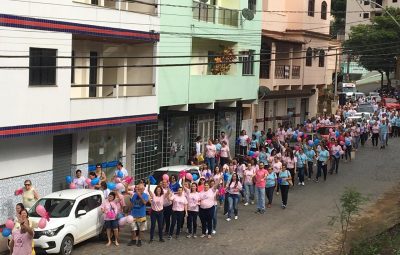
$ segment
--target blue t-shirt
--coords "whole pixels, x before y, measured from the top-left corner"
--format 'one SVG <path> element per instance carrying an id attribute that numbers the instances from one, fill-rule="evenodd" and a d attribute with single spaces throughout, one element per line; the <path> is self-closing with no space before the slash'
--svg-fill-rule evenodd
<path id="1" fill-rule="evenodd" d="M 400 117 L 396 117 L 395 121 L 395 125 L 398 127 L 400 127 Z"/>
<path id="2" fill-rule="evenodd" d="M 132 207 L 131 215 L 135 218 L 145 217 L 146 215 L 146 206 L 136 193 L 135 193 L 131 199 Z M 147 203 L 149 201 L 149 197 L 146 193 L 142 193 L 142 197 L 146 202 Z"/>
<path id="3" fill-rule="evenodd" d="M 216 147 L 216 151 L 219 152 L 220 152 L 222 145 L 219 143 L 215 145 Z"/>
<path id="4" fill-rule="evenodd" d="M 299 153 L 296 155 L 297 159 L 297 167 L 300 168 L 304 167 L 304 165 L 307 161 L 307 157 L 304 153 L 302 154 Z"/>
<path id="5" fill-rule="evenodd" d="M 388 126 L 386 124 L 382 124 L 382 122 L 379 126 L 380 132 L 381 134 L 385 134 L 388 133 Z"/>
<path id="6" fill-rule="evenodd" d="M 173 192 L 177 192 L 180 186 L 181 185 L 177 182 L 176 181 L 173 185 L 172 183 L 169 184 L 170 188 Z"/>
<path id="7" fill-rule="evenodd" d="M 258 140 L 252 140 L 250 144 L 250 148 L 257 148 L 257 144 Z"/>
<path id="8" fill-rule="evenodd" d="M 254 133 L 252 134 L 256 136 L 256 139 L 259 143 L 261 135 L 261 131 L 254 131 L 256 132 L 252 132 Z"/>
<path id="9" fill-rule="evenodd" d="M 322 149 L 319 154 L 319 159 L 317 160 L 322 161 L 327 161 L 329 157 L 329 152 L 326 150 L 322 151 Z"/>
<path id="10" fill-rule="evenodd" d="M 291 177 L 291 175 L 289 171 L 287 170 L 284 171 L 279 173 L 279 178 L 287 178 Z M 281 185 L 289 185 L 288 181 L 284 181 L 282 180 L 280 184 Z"/>
<path id="11" fill-rule="evenodd" d="M 267 176 L 266 185 L 267 188 L 271 187 L 275 187 L 276 183 L 277 176 L 275 172 L 271 172 L 273 173 L 269 173 Z"/>
<path id="12" fill-rule="evenodd" d="M 313 150 L 307 150 L 305 153 L 307 157 L 307 160 L 311 162 L 313 161 L 315 155 L 315 151 Z"/>
<path id="13" fill-rule="evenodd" d="M 267 157 L 268 157 L 266 152 L 260 152 L 259 155 L 259 161 L 265 164 L 269 161 L 267 161 Z"/>

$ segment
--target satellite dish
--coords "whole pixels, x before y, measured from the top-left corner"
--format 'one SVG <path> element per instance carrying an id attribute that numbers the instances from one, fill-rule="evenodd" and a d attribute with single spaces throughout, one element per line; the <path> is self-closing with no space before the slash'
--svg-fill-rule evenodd
<path id="1" fill-rule="evenodd" d="M 254 12 L 251 10 L 247 8 L 244 8 L 242 11 L 242 16 L 243 16 L 245 20 L 249 20 L 249 21 L 254 19 Z"/>
<path id="2" fill-rule="evenodd" d="M 207 3 L 209 1 L 207 0 L 199 0 L 203 3 Z"/>

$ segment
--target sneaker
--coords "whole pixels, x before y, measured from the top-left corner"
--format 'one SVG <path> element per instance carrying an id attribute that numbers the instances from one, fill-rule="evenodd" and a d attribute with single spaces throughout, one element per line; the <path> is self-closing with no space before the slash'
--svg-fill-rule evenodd
<path id="1" fill-rule="evenodd" d="M 286 209 L 286 205 L 284 205 L 283 204 L 282 209 Z"/>
<path id="2" fill-rule="evenodd" d="M 238 220 L 238 216 L 235 216 L 234 219 L 237 220 Z"/>
<path id="3" fill-rule="evenodd" d="M 308 178 L 309 181 L 311 181 L 311 178 Z"/>
<path id="4" fill-rule="evenodd" d="M 248 206 L 249 204 L 247 201 L 244 205 L 244 206 Z"/>
<path id="5" fill-rule="evenodd" d="M 137 247 L 141 247 L 142 245 L 141 239 L 140 241 L 139 239 L 136 245 Z"/>
<path id="6" fill-rule="evenodd" d="M 254 201 L 251 201 L 251 205 L 254 205 Z"/>
<path id="7" fill-rule="evenodd" d="M 253 213 L 257 213 L 256 214 L 260 213 L 260 210 L 258 209 Z"/>
<path id="8" fill-rule="evenodd" d="M 320 181 L 317 179 L 315 179 L 314 182 L 318 183 Z"/>
<path id="9" fill-rule="evenodd" d="M 213 230 L 212 233 L 212 235 L 215 235 L 216 234 L 216 230 Z"/>
<path id="10" fill-rule="evenodd" d="M 265 210 L 262 210 L 261 209 L 260 214 L 264 214 L 265 212 Z"/>
<path id="11" fill-rule="evenodd" d="M 168 236 L 168 240 L 172 240 L 172 236 Z"/>
<path id="12" fill-rule="evenodd" d="M 203 238 L 207 235 L 203 234 L 199 237 Z"/>
<path id="13" fill-rule="evenodd" d="M 210 235 L 208 235 L 207 238 L 210 239 L 213 237 Z"/>
<path id="14" fill-rule="evenodd" d="M 303 183 L 299 182 L 298 185 L 301 185 Z"/>
<path id="15" fill-rule="evenodd" d="M 231 218 L 227 218 L 226 221 L 229 221 L 227 222 L 231 221 Z"/>
<path id="16" fill-rule="evenodd" d="M 303 186 L 305 186 L 305 183 L 303 182 L 300 184 Z"/>
<path id="17" fill-rule="evenodd" d="M 191 238 L 192 236 L 190 234 L 185 237 L 187 238 Z"/>
<path id="18" fill-rule="evenodd" d="M 276 195 L 279 195 L 279 192 L 276 192 Z"/>
<path id="19" fill-rule="evenodd" d="M 197 238 L 197 235 L 194 235 L 191 237 L 196 238 Z"/>
<path id="20" fill-rule="evenodd" d="M 131 240 L 127 245 L 127 246 L 131 246 L 136 245 L 136 240 Z"/>

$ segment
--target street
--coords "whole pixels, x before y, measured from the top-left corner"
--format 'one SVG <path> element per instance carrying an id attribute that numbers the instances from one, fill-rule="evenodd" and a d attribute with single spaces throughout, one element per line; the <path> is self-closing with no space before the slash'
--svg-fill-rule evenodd
<path id="1" fill-rule="evenodd" d="M 393 160 L 400 150 L 399 138 L 395 138 L 389 141 L 389 147 L 383 151 L 372 147 L 369 140 L 365 148 L 360 148 L 354 161 L 345 163 L 342 159 L 338 175 L 329 175 L 326 182 L 315 183 L 308 181 L 304 187 L 296 186 L 289 192 L 288 208 L 284 211 L 280 207 L 280 196 L 274 196 L 273 206 L 263 215 L 254 214 L 255 206 L 239 206 L 239 219 L 227 223 L 220 209 L 219 213 L 217 233 L 211 240 L 199 238 L 195 239 L 188 239 L 183 236 L 178 240 L 174 239 L 163 243 L 154 242 L 151 245 L 147 243 L 149 236 L 148 232 L 145 233 L 145 241 L 142 248 L 125 246 L 129 239 L 128 227 L 123 230 L 120 247 L 107 247 L 97 240 L 92 240 L 76 246 L 74 254 L 107 254 L 124 251 L 140 252 L 144 254 L 169 253 L 177 254 L 177 250 L 188 252 L 192 255 L 203 254 L 279 254 L 307 254 L 311 249 L 319 246 L 321 242 L 331 238 L 337 228 L 328 225 L 331 216 L 337 215 L 335 204 L 345 187 L 354 187 L 363 194 L 369 197 L 369 203 L 374 203 L 380 195 L 388 191 L 400 181 L 400 173 L 397 168 L 397 164 Z"/>

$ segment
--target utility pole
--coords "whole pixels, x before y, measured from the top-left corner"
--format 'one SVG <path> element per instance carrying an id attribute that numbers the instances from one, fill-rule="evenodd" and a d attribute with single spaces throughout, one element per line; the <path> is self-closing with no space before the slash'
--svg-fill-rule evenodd
<path id="1" fill-rule="evenodd" d="M 349 73 L 350 65 L 351 56 L 350 53 L 348 53 L 347 58 L 347 67 L 346 78 L 346 82 L 350 82 L 350 77 Z"/>
<path id="2" fill-rule="evenodd" d="M 334 94 L 335 99 L 336 99 L 337 93 L 337 89 L 338 83 L 337 78 L 338 80 L 338 74 L 337 70 L 338 62 L 338 50 L 336 47 L 335 66 L 335 79 Z"/>

